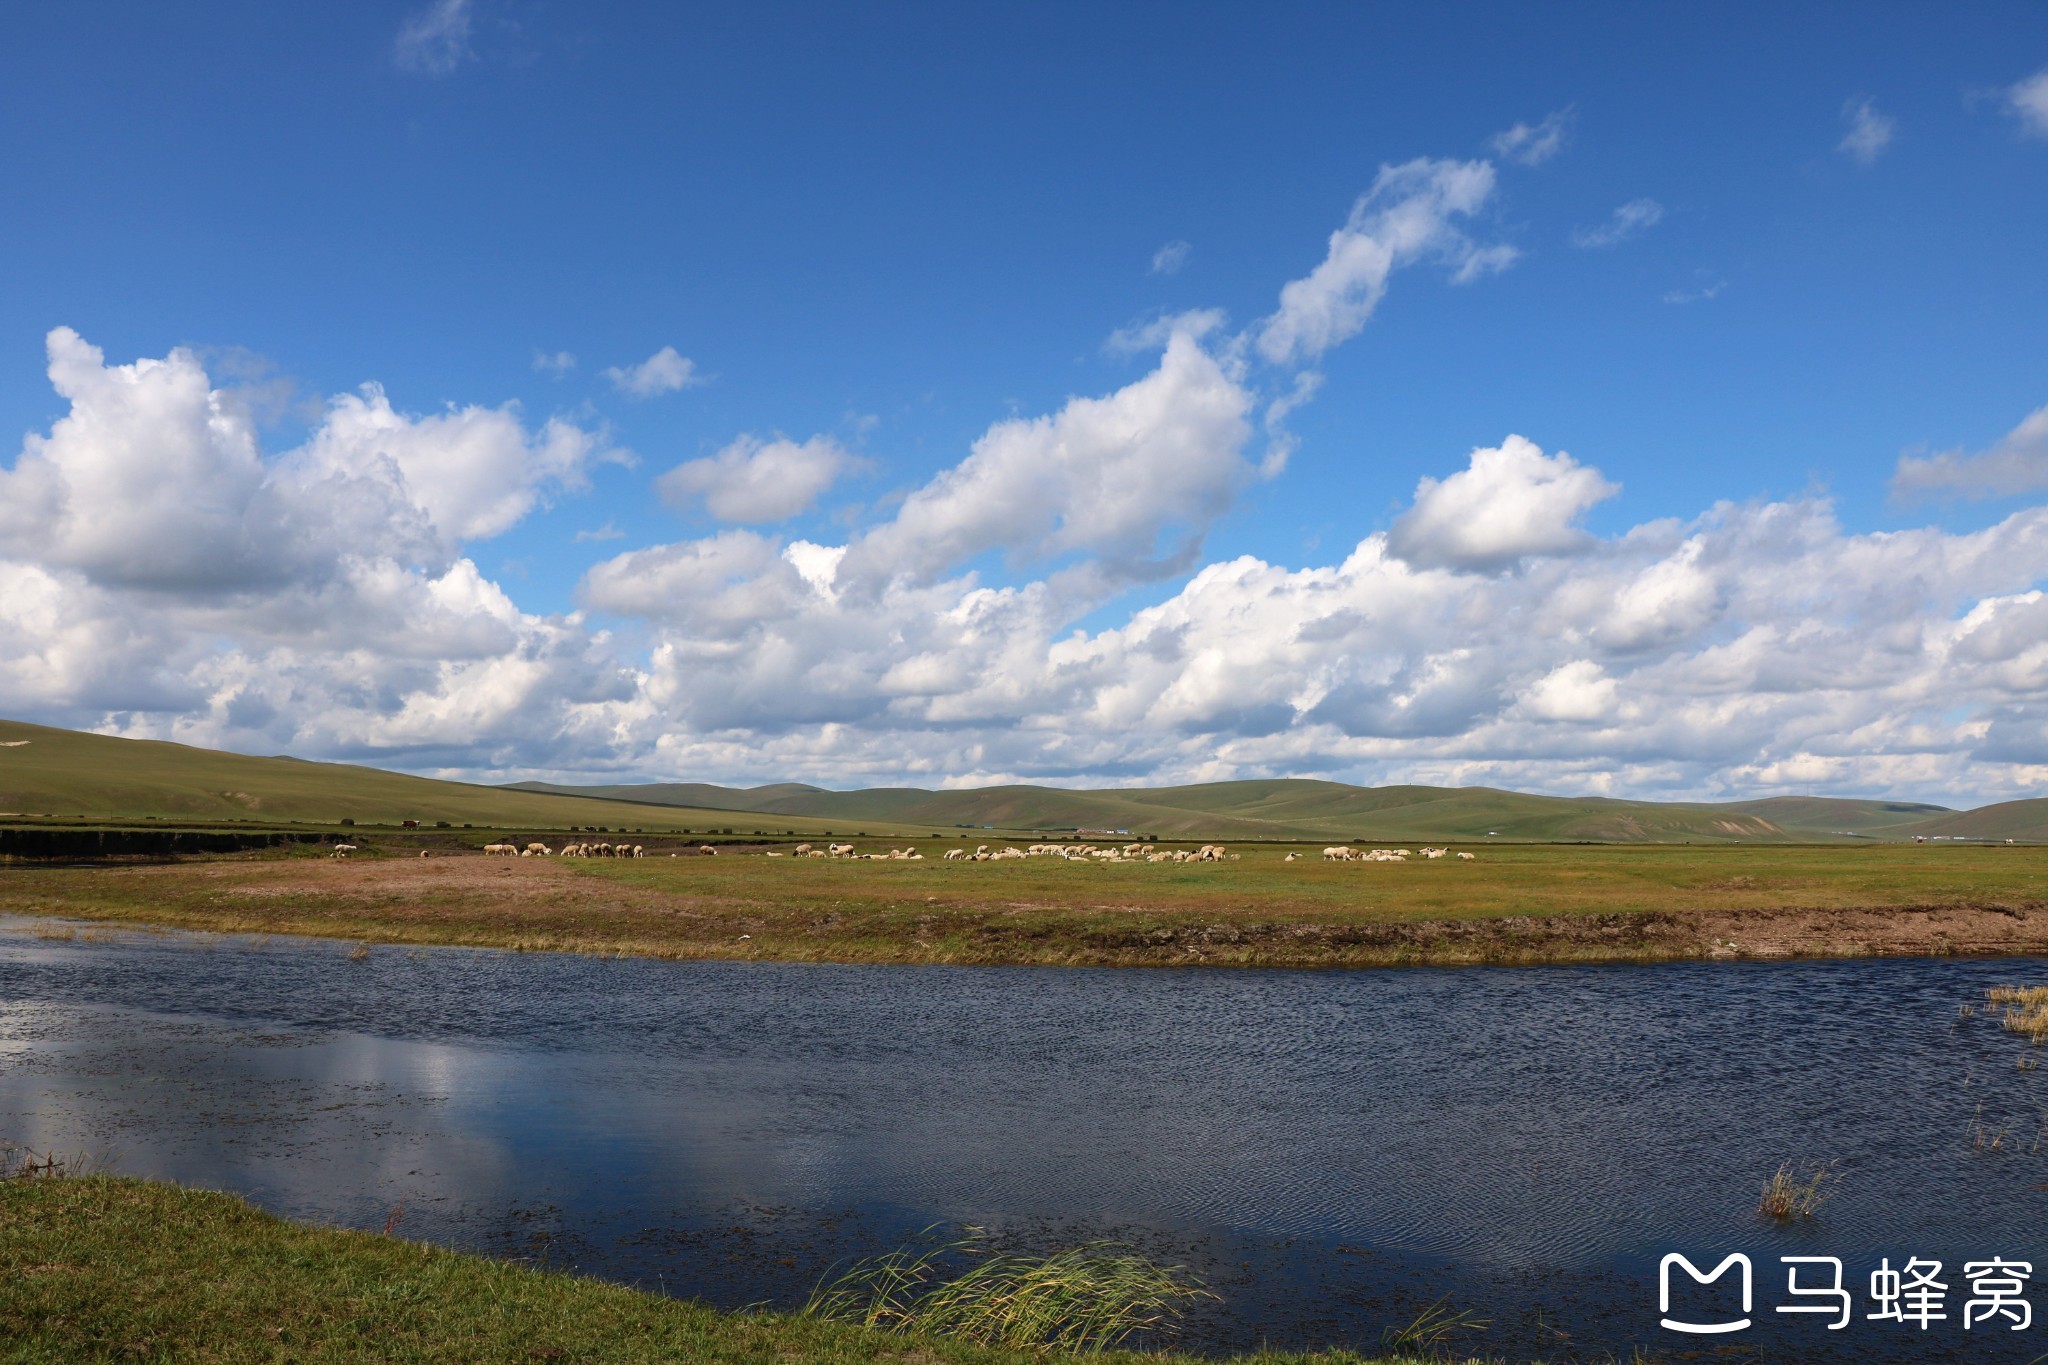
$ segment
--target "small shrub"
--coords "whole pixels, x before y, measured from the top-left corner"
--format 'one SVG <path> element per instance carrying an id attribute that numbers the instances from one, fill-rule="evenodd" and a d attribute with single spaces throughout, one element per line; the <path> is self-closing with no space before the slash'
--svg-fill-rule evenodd
<path id="1" fill-rule="evenodd" d="M 1764 1215 L 1780 1221 L 1813 1217 L 1820 1205 L 1833 1196 L 1840 1179 L 1832 1161 L 1822 1163 L 1803 1176 L 1795 1171 L 1794 1162 L 1786 1161 L 1764 1185 L 1759 1211 Z"/>

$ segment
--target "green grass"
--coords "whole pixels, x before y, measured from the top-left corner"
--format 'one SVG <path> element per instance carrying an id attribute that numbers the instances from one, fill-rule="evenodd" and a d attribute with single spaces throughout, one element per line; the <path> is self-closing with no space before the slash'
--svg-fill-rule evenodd
<path id="1" fill-rule="evenodd" d="M 1218 1297 L 1178 1267 L 1162 1267 L 1122 1246 L 1095 1242 L 1044 1256 L 992 1254 L 971 1239 L 923 1244 L 855 1262 L 819 1286 L 798 1313 L 799 1318 L 847 1323 L 904 1334 L 941 1336 L 1003 1347 L 1097 1353 L 1122 1346 L 1140 1334 L 1169 1337 L 1177 1328 L 1180 1313 L 1194 1301 Z"/>
<path id="2" fill-rule="evenodd" d="M 793 1315 L 733 1314 L 568 1274 L 543 1271 L 372 1234 L 287 1224 L 227 1195 L 111 1176 L 0 1179 L 0 1350 L 9 1362 L 152 1361 L 633 1362 L 903 1362 L 907 1365 L 1017 1365 L 1069 1358 L 1061 1351 L 987 1346 L 928 1330 L 902 1334 Z M 1244 1365 L 1367 1365 L 1359 1356 L 1339 1352 L 1307 1356 L 1266 1353 L 1240 1358 Z M 1161 1365 L 1190 1358 L 1110 1353 L 1088 1359 Z"/>
<path id="3" fill-rule="evenodd" d="M 161 742 L 129 740 L 0 720 L 0 820 L 21 815 L 108 820 L 238 821 L 274 824 L 298 820 L 331 825 L 347 817 L 361 824 L 397 824 L 406 819 L 490 828 L 548 830 L 599 824 L 665 830 L 732 827 L 744 833 L 772 823 L 721 811 L 611 802 L 422 778 L 365 767 L 238 755 Z M 771 828 L 808 834 L 836 827 L 832 821 L 777 816 Z"/>
<path id="4" fill-rule="evenodd" d="M 1786 798 L 1712 804 L 1555 797 L 1482 788 L 1360 787 L 1306 778 L 1238 781 L 1178 787 L 1080 790 L 1021 785 L 946 791 L 898 788 L 835 792 L 788 782 L 745 790 L 693 783 L 553 787 L 537 784 L 497 787 L 443 781 L 355 766 L 247 756 L 0 721 L 0 820 L 19 815 L 115 820 L 397 823 L 405 819 L 535 831 L 601 824 L 650 830 L 731 828 L 738 832 L 896 836 L 988 826 L 999 832 L 1084 828 L 1125 829 L 1166 838 L 1403 842 L 1483 839 L 1657 843 L 1854 842 L 1858 835 L 1897 840 L 1912 833 L 2048 841 L 2048 799 L 2012 802 L 1968 812 L 1877 800 Z"/>
<path id="5" fill-rule="evenodd" d="M 0 868 L 0 912 L 236 932 L 313 934 L 351 941 L 448 944 L 689 958 L 862 962 L 1339 966 L 1415 963 L 1525 962 L 1887 952 L 2040 952 L 2048 949 L 2048 849 L 2019 847 L 1562 847 L 1480 846 L 1477 860 L 1381 864 L 1284 862 L 1278 849 L 1248 849 L 1239 863 L 1094 866 L 1040 859 L 978 864 L 818 860 L 740 856 L 615 861 L 367 858 L 340 863 L 296 853 L 250 855 L 150 866 Z"/>
<path id="6" fill-rule="evenodd" d="M 1517 840 L 1647 842 L 1850 842 L 1853 835 L 1894 837 L 1917 832 L 1971 834 L 1978 829 L 1949 826 L 1968 815 L 1926 805 L 1827 798 L 1783 798 L 1731 803 L 1667 803 L 1546 796 L 1485 788 L 1361 787 L 1310 779 L 1268 779 L 1158 788 L 1075 790 L 1023 785 L 944 791 L 898 788 L 837 792 L 792 783 L 744 789 L 698 784 L 620 784 L 584 787 L 525 784 L 535 789 L 634 800 L 696 804 L 838 820 L 898 820 L 943 828 L 961 824 L 1009 829 L 1116 828 L 1180 838 L 1295 839 L 1402 841 L 1497 837 Z M 1989 808 L 1982 835 L 2048 839 L 2048 800 Z"/>

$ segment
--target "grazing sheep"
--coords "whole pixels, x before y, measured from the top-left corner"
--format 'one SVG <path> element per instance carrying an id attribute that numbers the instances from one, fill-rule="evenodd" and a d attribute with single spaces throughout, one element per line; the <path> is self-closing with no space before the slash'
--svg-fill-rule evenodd
<path id="1" fill-rule="evenodd" d="M 717 849 L 709 845 L 703 845 L 698 849 L 701 856 L 717 856 Z"/>
<path id="2" fill-rule="evenodd" d="M 526 851 L 534 856 L 551 856 L 552 850 L 544 843 L 536 841 L 529 843 L 526 847 Z"/>
<path id="3" fill-rule="evenodd" d="M 793 851 L 795 856 L 808 856 L 813 850 L 811 843 L 800 843 Z"/>
<path id="4" fill-rule="evenodd" d="M 1327 861 L 1351 861 L 1357 856 L 1353 850 L 1347 846 L 1331 846 L 1323 849 L 1323 858 Z"/>
<path id="5" fill-rule="evenodd" d="M 422 849 L 419 854 L 420 858 L 425 859 L 431 856 L 430 850 Z"/>
<path id="6" fill-rule="evenodd" d="M 519 850 L 515 845 L 504 843 L 492 843 L 484 846 L 482 852 L 488 856 L 498 856 L 513 857 L 518 855 Z"/>
<path id="7" fill-rule="evenodd" d="M 335 844 L 330 855 L 335 858 L 343 858 L 357 850 L 358 846 L 350 844 Z"/>
<path id="8" fill-rule="evenodd" d="M 1473 853 L 1461 851 L 1455 854 L 1457 859 L 1464 860 L 1475 860 L 1476 856 Z"/>

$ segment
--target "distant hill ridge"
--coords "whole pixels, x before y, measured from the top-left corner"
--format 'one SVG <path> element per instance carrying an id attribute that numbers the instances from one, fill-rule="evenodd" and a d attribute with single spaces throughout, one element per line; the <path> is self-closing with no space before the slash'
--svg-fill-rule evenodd
<path id="1" fill-rule="evenodd" d="M 1261 779 L 1173 787 L 1075 790 L 1026 784 L 955 790 L 896 788 L 834 791 L 796 782 L 741 788 L 695 783 L 577 786 L 518 783 L 516 789 L 651 803 L 683 802 L 703 808 L 837 820 L 890 819 L 929 825 L 1040 829 L 1128 830 L 1170 837 L 1468 839 L 1489 837 L 1630 842 L 1840 841 L 1921 836 L 2048 839 L 2048 800 L 2012 802 L 1965 813 L 1925 803 L 1814 797 L 1778 797 L 1723 803 L 1671 803 L 1538 795 L 1487 788 L 1361 787 L 1318 779 Z"/>
<path id="2" fill-rule="evenodd" d="M 1075 790 L 1029 784 L 958 790 L 893 787 L 841 792 L 790 781 L 748 788 L 699 783 L 486 786 L 283 756 L 259 757 L 0 720 L 0 817 L 44 814 L 117 820 L 139 818 L 387 823 L 408 819 L 501 828 L 623 827 L 808 836 L 823 833 L 896 837 L 988 827 L 1001 831 L 1123 830 L 1172 838 L 1422 841 L 1487 838 L 1637 842 L 1834 841 L 1920 836 L 2048 841 L 2048 799 L 2011 801 L 1967 811 L 1907 802 L 1785 796 L 1725 803 L 1670 803 L 1537 795 L 1488 788 L 1360 787 L 1317 779 L 1258 779 L 1173 787 Z"/>

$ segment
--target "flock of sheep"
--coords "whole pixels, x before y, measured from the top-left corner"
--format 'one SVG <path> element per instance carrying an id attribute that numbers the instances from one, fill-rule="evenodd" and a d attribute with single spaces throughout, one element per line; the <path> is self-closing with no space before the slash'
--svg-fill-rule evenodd
<path id="1" fill-rule="evenodd" d="M 1195 849 L 1162 850 L 1135 843 L 1119 847 L 1088 844 L 1035 844 L 1023 849 L 1011 846 L 995 849 L 980 844 L 972 853 L 964 848 L 949 849 L 943 856 L 946 861 L 986 862 L 1043 857 L 1086 863 L 1173 863 L 1238 861 L 1240 856 L 1219 845 L 1202 845 Z M 483 845 L 484 855 L 504 857 L 550 857 L 642 858 L 648 856 L 643 846 L 600 842 L 567 844 L 559 852 L 536 840 L 522 847 L 508 842 Z M 925 855 L 910 847 L 866 854 L 857 853 L 853 844 L 833 842 L 821 848 L 805 842 L 796 846 L 790 857 L 923 861 Z M 1410 849 L 1358 849 L 1342 845 L 1323 848 L 1323 861 L 1405 862 L 1413 855 Z M 1461 860 L 1475 860 L 1476 854 L 1424 846 L 1419 855 L 1429 861 L 1452 855 Z M 336 844 L 331 856 L 341 859 L 358 850 L 356 845 Z M 717 856 L 717 848 L 704 844 L 696 852 L 704 856 Z M 1289 851 L 1281 861 L 1291 863 L 1307 856 Z M 765 855 L 775 859 L 786 855 L 771 849 Z"/>
<path id="2" fill-rule="evenodd" d="M 1238 855 L 1228 853 L 1222 845 L 1202 845 L 1196 850 L 1155 850 L 1144 844 L 1131 844 L 1118 847 L 1087 844 L 1035 844 L 1026 849 L 1010 847 L 994 850 L 983 844 L 971 853 L 964 849 L 949 850 L 945 856 L 948 861 L 994 861 L 1035 857 L 1048 857 L 1074 862 L 1124 863 L 1197 862 L 1237 861 Z"/>
<path id="3" fill-rule="evenodd" d="M 484 845 L 482 851 L 486 856 L 519 857 L 549 857 L 643 858 L 649 855 L 642 845 L 613 844 L 608 842 L 567 844 L 558 852 L 541 842 L 535 841 L 521 847 L 515 844 L 497 843 Z M 716 856 L 717 850 L 708 844 L 696 850 L 701 855 Z"/>
<path id="4" fill-rule="evenodd" d="M 821 849 L 809 843 L 801 843 L 794 848 L 792 856 L 814 858 L 826 857 L 871 860 L 923 860 L 923 854 L 916 852 L 913 848 L 893 849 L 883 853 L 858 854 L 852 844 L 832 843 Z M 765 856 L 782 857 L 781 853 L 771 850 Z"/>
<path id="5" fill-rule="evenodd" d="M 1412 856 L 1411 849 L 1375 849 L 1363 851 L 1346 846 L 1331 846 L 1323 849 L 1323 860 L 1330 861 L 1404 862 Z M 1429 861 L 1451 855 L 1449 849 L 1424 847 L 1419 855 Z M 1477 855 L 1459 850 L 1454 856 L 1461 860 L 1475 860 Z M 1295 862 L 1299 855 L 1290 852 L 1282 861 Z"/>

